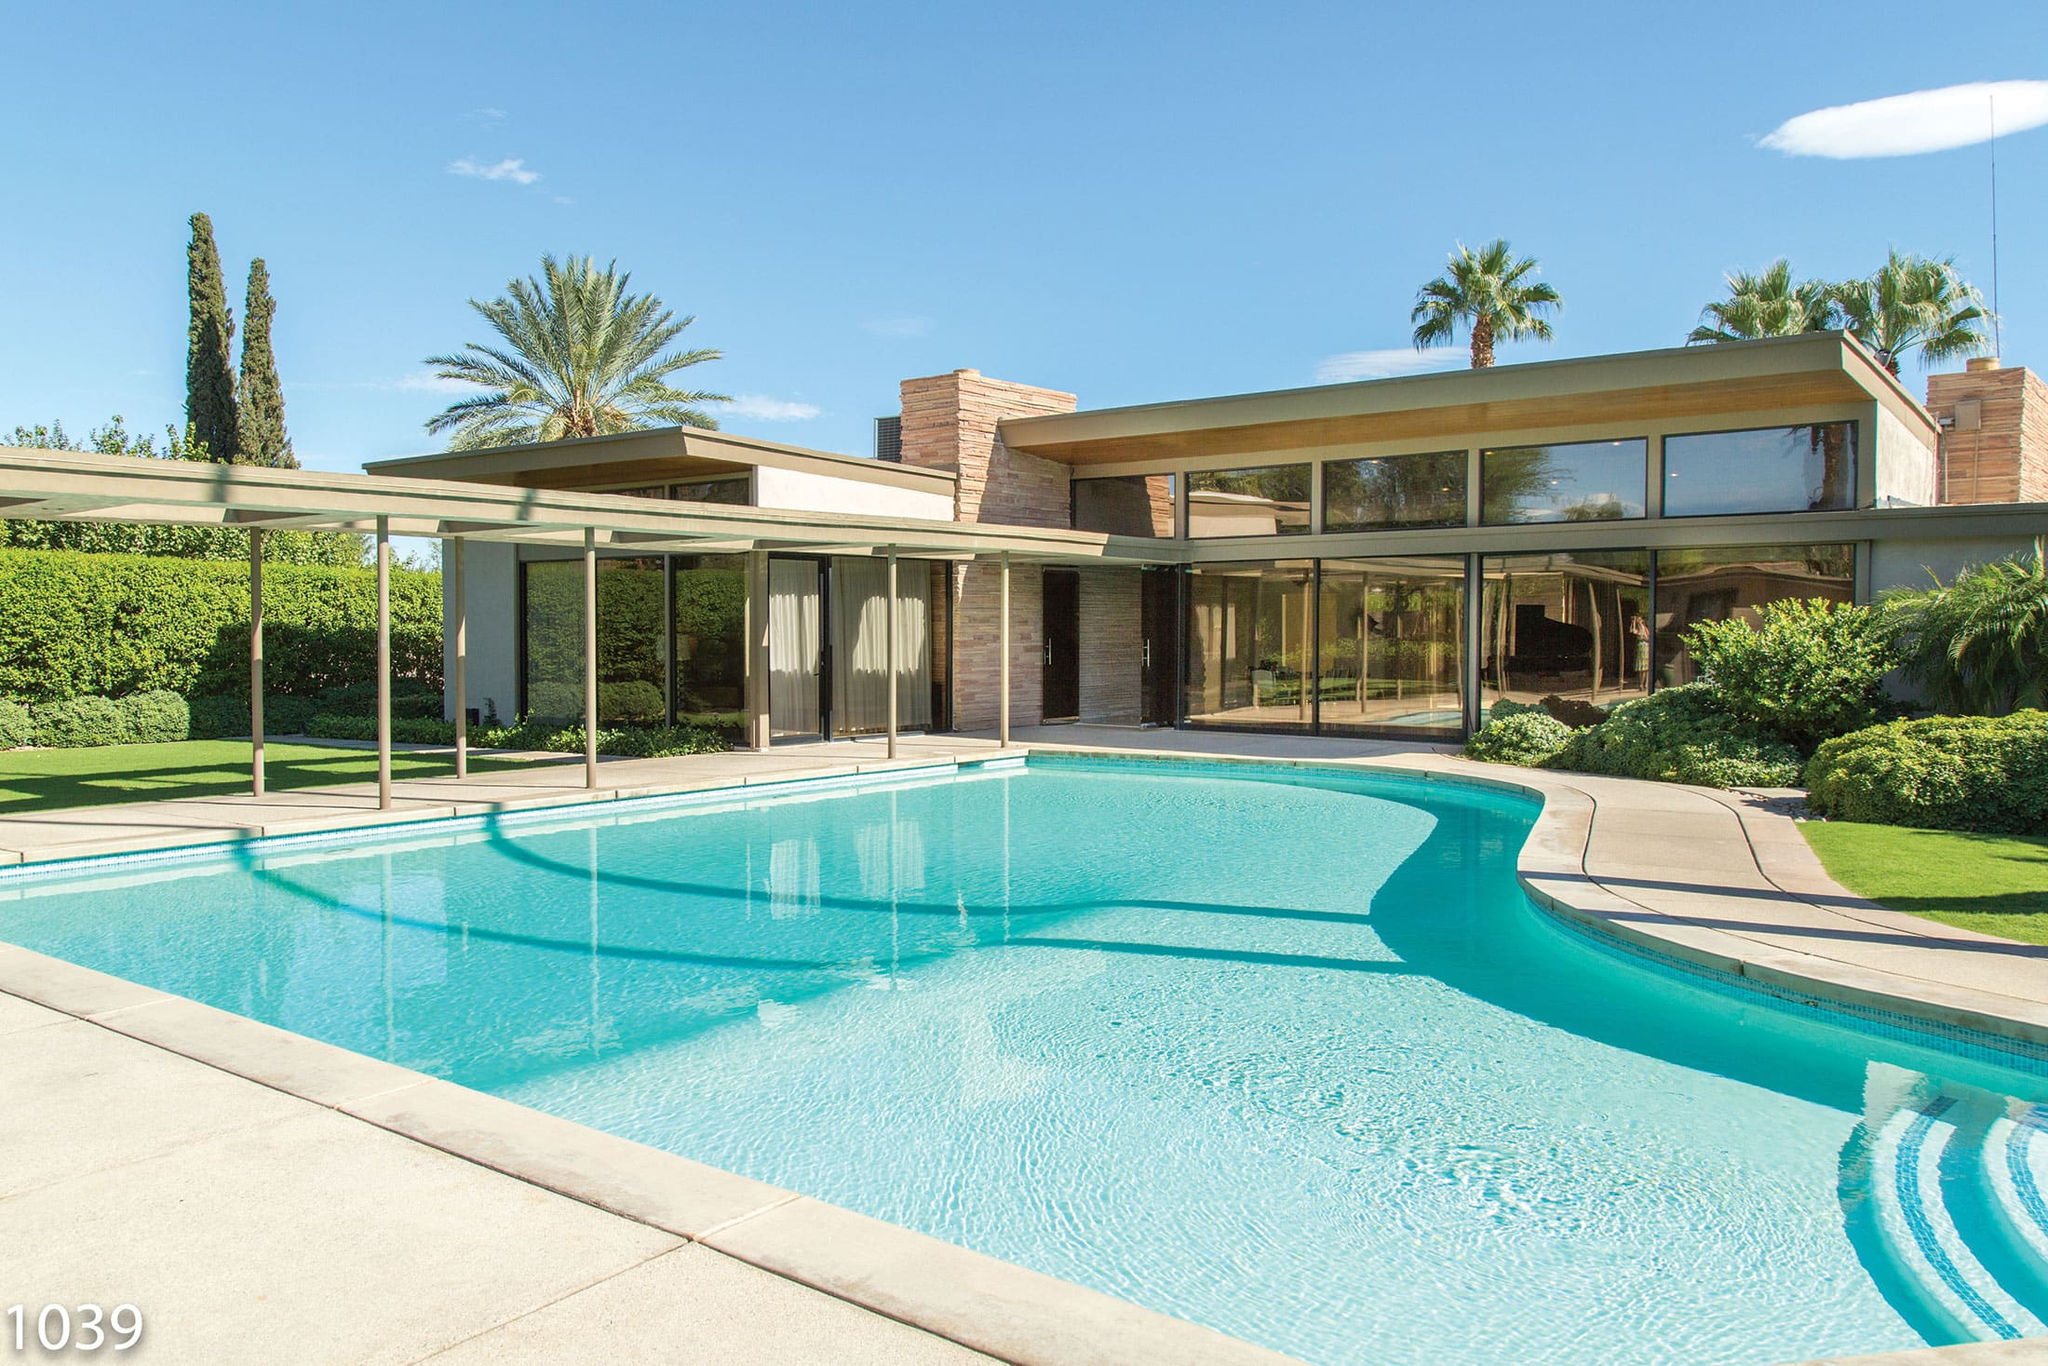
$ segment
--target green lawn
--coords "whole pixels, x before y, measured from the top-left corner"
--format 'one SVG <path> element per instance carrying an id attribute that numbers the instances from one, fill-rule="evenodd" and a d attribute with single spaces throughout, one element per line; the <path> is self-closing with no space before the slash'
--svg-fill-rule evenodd
<path id="1" fill-rule="evenodd" d="M 1857 823 L 1807 821 L 1800 827 L 1832 877 L 1850 890 L 1889 907 L 1983 933 L 2036 944 L 2048 944 L 2048 837 L 2021 837 L 1933 831 Z"/>
<path id="2" fill-rule="evenodd" d="M 247 740 L 211 740 L 69 749 L 0 751 L 0 816 L 85 806 L 185 797 L 230 795 L 248 791 L 251 747 Z M 376 756 L 373 750 L 273 743 L 266 745 L 266 781 L 271 790 L 376 780 Z M 393 777 L 401 779 L 452 774 L 453 754 L 402 752 L 393 754 Z M 529 761 L 472 757 L 472 773 L 518 768 Z"/>

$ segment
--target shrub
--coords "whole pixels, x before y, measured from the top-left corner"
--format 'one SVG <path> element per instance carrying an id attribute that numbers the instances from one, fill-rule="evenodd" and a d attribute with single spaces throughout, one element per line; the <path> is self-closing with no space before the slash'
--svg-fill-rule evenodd
<path id="1" fill-rule="evenodd" d="M 52 748 L 91 747 L 124 743 L 130 738 L 127 717 L 122 708 L 112 700 L 102 696 L 82 696 L 36 706 L 32 712 L 33 723 L 32 736 L 35 745 Z"/>
<path id="2" fill-rule="evenodd" d="M 322 713 L 309 719 L 304 733 L 311 737 L 374 742 L 377 732 L 376 717 Z M 400 744 L 452 745 L 454 741 L 454 723 L 434 717 L 400 717 L 394 715 L 392 722 L 392 740 Z"/>
<path id="3" fill-rule="evenodd" d="M 607 719 L 617 719 L 630 723 L 661 722 L 667 713 L 661 687 L 645 680 L 600 681 L 598 691 L 600 714 Z"/>
<path id="4" fill-rule="evenodd" d="M 190 715 L 187 701 L 177 693 L 164 690 L 153 690 L 119 699 L 117 705 L 122 712 L 129 741 L 136 743 L 165 743 L 187 740 L 190 736 Z"/>
<path id="5" fill-rule="evenodd" d="M 191 739 L 208 739 L 247 736 L 250 731 L 250 707 L 247 697 L 213 695 L 188 698 Z M 266 694 L 264 720 L 266 735 L 304 734 L 315 712 L 315 699 Z"/>
<path id="6" fill-rule="evenodd" d="M 1786 599 L 1762 605 L 1754 623 L 1740 618 L 1696 623 L 1685 633 L 1684 642 L 1726 711 L 1807 752 L 1822 741 L 1876 724 L 1894 711 L 1883 689 L 1883 677 L 1900 663 L 1893 629 L 1882 614 L 1867 607 L 1839 604 L 1817 599 Z"/>
<path id="7" fill-rule="evenodd" d="M 1496 706 L 1487 725 L 1468 740 L 1463 751 L 1466 757 L 1481 761 L 1532 766 L 1540 765 L 1564 748 L 1574 734 L 1571 728 L 1539 709 L 1519 709 L 1503 717 Z"/>
<path id="8" fill-rule="evenodd" d="M 1991 715 L 2048 705 L 2048 556 L 2038 538 L 2033 555 L 1964 569 L 1952 584 L 1916 591 L 1895 590 L 1885 597 L 1904 657 L 1904 672 L 1939 710 Z"/>
<path id="9" fill-rule="evenodd" d="M 0 748 L 13 748 L 26 744 L 32 734 L 32 722 L 28 710 L 18 702 L 0 699 Z"/>
<path id="10" fill-rule="evenodd" d="M 36 703 L 90 694 L 119 695 L 162 689 L 203 696 L 245 695 L 248 684 L 248 570 L 245 563 L 42 550 L 0 550 L 0 691 Z M 297 696 L 373 679 L 376 577 L 371 569 L 265 564 L 267 683 Z M 441 593 L 439 575 L 395 568 L 391 573 L 394 673 L 438 689 L 441 679 Z"/>
<path id="11" fill-rule="evenodd" d="M 1575 732 L 1546 766 L 1574 771 L 1721 787 L 1793 785 L 1799 779 L 1801 758 L 1795 749 L 1748 720 L 1732 715 L 1719 704 L 1713 689 L 1701 683 L 1664 689 L 1615 707 L 1602 724 Z"/>
<path id="12" fill-rule="evenodd" d="M 541 680 L 530 685 L 527 697 L 527 716 L 535 718 L 562 719 L 581 717 L 583 710 L 583 693 L 580 685 Z"/>
<path id="13" fill-rule="evenodd" d="M 2048 712 L 2022 711 L 2001 718 L 1939 717 L 1888 723 L 1822 744 L 1805 769 L 1811 809 L 1830 818 L 1928 828 L 2028 834 L 2048 832 Z"/>
<path id="14" fill-rule="evenodd" d="M 598 751 L 603 754 L 624 757 L 670 757 L 689 754 L 722 752 L 731 747 L 727 738 L 717 730 L 695 726 L 601 728 L 598 733 Z M 543 752 L 575 753 L 582 752 L 584 731 L 580 725 L 558 726 L 545 721 L 529 720 L 510 727 L 472 728 L 470 741 L 477 747 L 533 750 Z"/>

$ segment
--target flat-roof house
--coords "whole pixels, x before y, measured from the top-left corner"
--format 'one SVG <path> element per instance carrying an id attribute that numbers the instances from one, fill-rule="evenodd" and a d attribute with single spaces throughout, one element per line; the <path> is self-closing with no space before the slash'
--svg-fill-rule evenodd
<path id="1" fill-rule="evenodd" d="M 961 371 L 907 380 L 876 460 L 685 428 L 377 462 L 374 474 L 663 500 L 680 525 L 722 509 L 751 508 L 749 525 L 693 540 L 646 533 L 598 537 L 598 713 L 614 722 L 714 717 L 761 743 L 866 733 L 885 727 L 893 620 L 899 720 L 906 727 L 994 729 L 1006 679 L 1011 723 L 1068 721 L 1448 738 L 1470 731 L 1497 701 L 1559 699 L 1599 707 L 1693 678 L 1684 629 L 1789 596 L 1864 602 L 1887 587 L 2011 553 L 2048 529 L 2048 489 L 2048 392 L 2030 373 L 1983 363 L 1933 380 L 1925 407 L 1852 338 L 1818 334 L 1080 412 L 1073 395 Z M 577 717 L 583 705 L 581 545 L 469 542 L 461 574 L 446 578 L 468 624 L 469 698 L 498 712 Z"/>

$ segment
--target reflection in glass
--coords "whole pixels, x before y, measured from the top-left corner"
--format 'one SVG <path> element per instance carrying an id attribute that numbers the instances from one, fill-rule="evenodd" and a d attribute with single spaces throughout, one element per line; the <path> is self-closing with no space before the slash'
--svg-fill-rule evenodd
<path id="1" fill-rule="evenodd" d="M 1491 449 L 1482 452 L 1483 521 L 1488 524 L 1629 519 L 1646 516 L 1647 440 L 1636 439 Z"/>
<path id="2" fill-rule="evenodd" d="M 1106 534 L 1148 538 L 1171 538 L 1174 534 L 1176 476 L 1170 473 L 1099 478 L 1075 478 L 1071 485 L 1071 528 Z"/>
<path id="3" fill-rule="evenodd" d="M 1188 473 L 1188 535 L 1192 538 L 1206 538 L 1307 533 L 1311 528 L 1311 465 L 1301 464 L 1225 470 L 1197 471 Z"/>
<path id="4" fill-rule="evenodd" d="M 1526 704 L 1557 698 L 1603 708 L 1648 693 L 1651 677 L 1650 551 L 1632 550 L 1483 558 L 1484 595 L 1481 620 L 1482 712 L 1504 699 Z"/>
<path id="5" fill-rule="evenodd" d="M 580 720 L 583 713 L 583 590 L 581 561 L 530 561 L 521 564 L 523 651 L 522 716 L 561 722 Z"/>
<path id="6" fill-rule="evenodd" d="M 613 558 L 600 558 L 597 564 L 599 720 L 608 724 L 661 724 L 665 719 L 666 639 L 661 557 Z M 580 560 L 532 561 L 522 565 L 524 684 L 524 716 L 562 722 L 581 721 L 583 714 L 583 566 Z"/>
<path id="7" fill-rule="evenodd" d="M 1306 644 L 1313 632 L 1312 565 L 1311 560 L 1199 565 L 1188 576 L 1189 625 L 1185 714 L 1191 724 L 1309 728 L 1313 723 L 1312 698 L 1303 684 L 1310 665 Z"/>
<path id="8" fill-rule="evenodd" d="M 749 505 L 752 500 L 750 476 L 745 475 L 696 480 L 670 485 L 669 496 L 676 500 L 733 505 Z"/>
<path id="9" fill-rule="evenodd" d="M 1463 451 L 1394 455 L 1324 463 L 1324 530 L 1332 532 L 1407 526 L 1461 526 L 1466 520 L 1467 455 Z"/>
<path id="10" fill-rule="evenodd" d="M 1321 568 L 1318 693 L 1322 728 L 1328 730 L 1397 728 L 1454 734 L 1463 726 L 1463 688 L 1465 569 L 1460 557 L 1323 560 Z"/>
<path id="11" fill-rule="evenodd" d="M 1854 507 L 1857 423 L 1837 423 L 1665 437 L 1664 515 L 1676 516 L 1845 509 Z"/>
<path id="12" fill-rule="evenodd" d="M 674 711 L 678 722 L 743 728 L 746 722 L 745 673 L 746 568 L 743 556 L 678 556 L 673 559 L 672 601 L 674 653 Z"/>
<path id="13" fill-rule="evenodd" d="M 1679 638 L 1695 622 L 1736 618 L 1755 619 L 1757 607 L 1779 599 L 1822 599 L 1843 604 L 1854 600 L 1854 547 L 1845 543 L 1669 550 L 1657 552 L 1656 665 L 1661 685 L 1693 682 L 1698 672 Z"/>
<path id="14" fill-rule="evenodd" d="M 598 714 L 602 724 L 659 725 L 666 720 L 666 666 L 668 646 L 663 578 L 663 559 L 658 557 L 599 558 L 597 581 L 598 615 Z"/>

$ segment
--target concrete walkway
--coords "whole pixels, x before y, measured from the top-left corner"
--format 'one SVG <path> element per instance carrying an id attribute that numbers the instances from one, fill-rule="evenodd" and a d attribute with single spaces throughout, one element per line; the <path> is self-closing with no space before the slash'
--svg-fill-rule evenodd
<path id="1" fill-rule="evenodd" d="M 150 1326 L 141 1359 L 167 1361 L 553 1360 L 1276 1363 L 1274 1354 L 1033 1272 L 196 1003 L 0 944 L 0 1237 L 0 1281 L 11 1303 L 136 1303 Z M 1425 745 L 1056 726 L 1017 734 L 1032 749 L 1211 756 L 1240 763 L 1364 765 L 1540 792 L 1547 804 L 1520 862 L 1531 895 L 1568 923 L 1804 999 L 1909 1016 L 1963 1040 L 2048 1051 L 2048 953 L 1872 907 L 1829 882 L 1780 805 L 1760 796 L 1472 764 Z M 988 737 L 906 738 L 893 764 L 878 740 L 668 760 L 607 761 L 597 793 L 582 790 L 580 766 L 399 783 L 400 810 L 380 814 L 367 787 L 319 789 L 248 799 L 150 803 L 0 820 L 0 848 L 30 860 L 849 773 L 911 769 L 991 756 Z"/>

